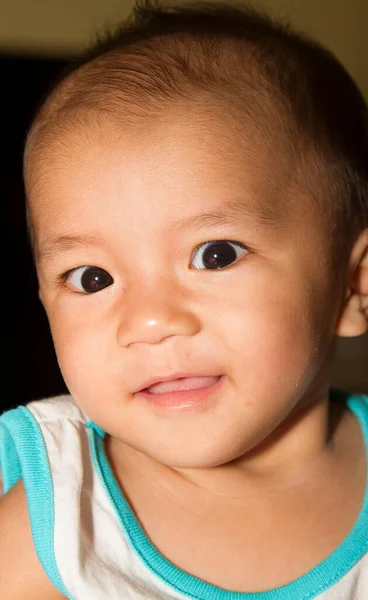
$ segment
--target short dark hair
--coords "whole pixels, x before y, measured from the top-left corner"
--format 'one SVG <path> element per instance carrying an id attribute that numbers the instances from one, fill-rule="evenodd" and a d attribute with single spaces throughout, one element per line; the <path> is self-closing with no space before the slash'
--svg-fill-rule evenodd
<path id="1" fill-rule="evenodd" d="M 35 142 L 51 123 L 59 123 L 67 115 L 76 115 L 80 110 L 97 109 L 116 114 L 124 106 L 124 119 L 137 119 L 162 111 L 165 104 L 203 94 L 237 106 L 238 114 L 243 114 L 246 122 L 253 121 L 260 130 L 282 123 L 282 129 L 287 133 L 299 166 L 305 188 L 327 223 L 327 235 L 331 248 L 331 267 L 341 270 L 358 235 L 368 224 L 368 115 L 366 102 L 353 80 L 333 54 L 314 41 L 292 30 L 290 26 L 252 8 L 226 3 L 199 2 L 186 4 L 160 4 L 160 0 L 137 0 L 130 16 L 114 31 L 106 34 L 70 66 L 38 111 L 27 139 L 25 156 L 37 146 Z M 268 117 L 262 109 L 263 103 L 267 106 Z"/>

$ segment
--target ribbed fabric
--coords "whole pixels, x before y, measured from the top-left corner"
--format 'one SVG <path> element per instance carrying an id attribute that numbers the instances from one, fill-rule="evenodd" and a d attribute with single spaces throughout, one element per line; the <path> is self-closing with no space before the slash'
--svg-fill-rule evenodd
<path id="1" fill-rule="evenodd" d="M 30 411 L 23 407 L 19 407 L 4 414 L 0 419 L 0 467 L 3 483 L 3 492 L 6 493 L 22 476 L 27 498 L 32 535 L 36 552 L 48 577 L 64 595 L 72 600 L 61 579 L 54 555 L 54 541 L 53 537 L 54 525 L 54 510 L 52 481 L 47 452 L 39 426 Z"/>
<path id="2" fill-rule="evenodd" d="M 241 593 L 227 591 L 207 583 L 182 571 L 158 552 L 146 535 L 119 487 L 107 459 L 104 449 L 104 431 L 94 423 L 79 409 L 70 396 L 60 397 L 35 402 L 3 414 L 0 418 L 0 469 L 5 494 L 22 476 L 25 485 L 34 542 L 37 554 L 50 580 L 69 600 L 180 600 L 187 598 L 204 600 L 368 600 L 368 486 L 360 514 L 351 532 L 329 557 L 303 576 L 285 586 L 262 593 Z M 367 448 L 368 444 L 368 398 L 361 395 L 350 395 L 334 389 L 331 393 L 346 403 L 359 419 Z"/>

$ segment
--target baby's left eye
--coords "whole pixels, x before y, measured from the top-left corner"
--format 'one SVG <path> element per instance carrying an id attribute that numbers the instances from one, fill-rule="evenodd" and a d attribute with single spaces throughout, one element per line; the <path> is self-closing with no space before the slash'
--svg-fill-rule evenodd
<path id="1" fill-rule="evenodd" d="M 194 255 L 195 256 L 201 252 L 201 257 L 193 260 L 191 264 L 197 269 L 220 269 L 228 266 L 236 261 L 239 257 L 248 252 L 247 248 L 242 243 L 226 240 L 204 242 L 197 249 Z"/>

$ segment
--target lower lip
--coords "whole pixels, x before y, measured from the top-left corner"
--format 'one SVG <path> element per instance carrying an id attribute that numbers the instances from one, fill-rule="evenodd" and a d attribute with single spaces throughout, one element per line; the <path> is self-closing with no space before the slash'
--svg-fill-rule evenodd
<path id="1" fill-rule="evenodd" d="M 216 394 L 222 385 L 225 376 L 221 376 L 216 383 L 211 386 L 200 388 L 196 388 L 189 390 L 167 392 L 155 394 L 145 391 L 136 392 L 135 396 L 143 399 L 147 401 L 152 405 L 169 409 L 183 409 L 195 407 L 203 407 L 209 404 L 215 400 Z"/>

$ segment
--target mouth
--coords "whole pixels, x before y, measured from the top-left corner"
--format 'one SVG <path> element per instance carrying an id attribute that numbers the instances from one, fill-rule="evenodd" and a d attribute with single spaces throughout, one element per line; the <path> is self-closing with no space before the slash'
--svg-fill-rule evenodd
<path id="1" fill-rule="evenodd" d="M 212 405 L 218 397 L 218 392 L 224 383 L 225 377 L 221 375 L 216 376 L 200 376 L 180 377 L 165 381 L 156 382 L 136 392 L 135 396 L 147 402 L 152 406 L 156 406 L 169 409 L 185 409 L 196 406 L 202 408 L 206 405 Z"/>
<path id="2" fill-rule="evenodd" d="M 167 375 L 152 377 L 141 383 L 143 383 L 142 387 L 136 389 L 133 393 L 138 393 L 149 390 L 152 393 L 156 392 L 157 393 L 163 392 L 166 386 L 168 391 L 170 387 L 172 390 L 180 388 L 184 390 L 185 389 L 200 387 L 204 387 L 213 383 L 215 379 L 219 379 L 221 375 L 206 374 L 204 375 L 199 373 L 187 372 L 181 371 L 183 372 L 174 372 Z"/>
<path id="3" fill-rule="evenodd" d="M 157 394 L 171 392 L 177 392 L 189 390 L 200 389 L 212 386 L 220 379 L 220 376 L 195 376 L 193 377 L 181 377 L 171 380 L 158 382 L 147 387 L 142 390 L 152 394 Z"/>

